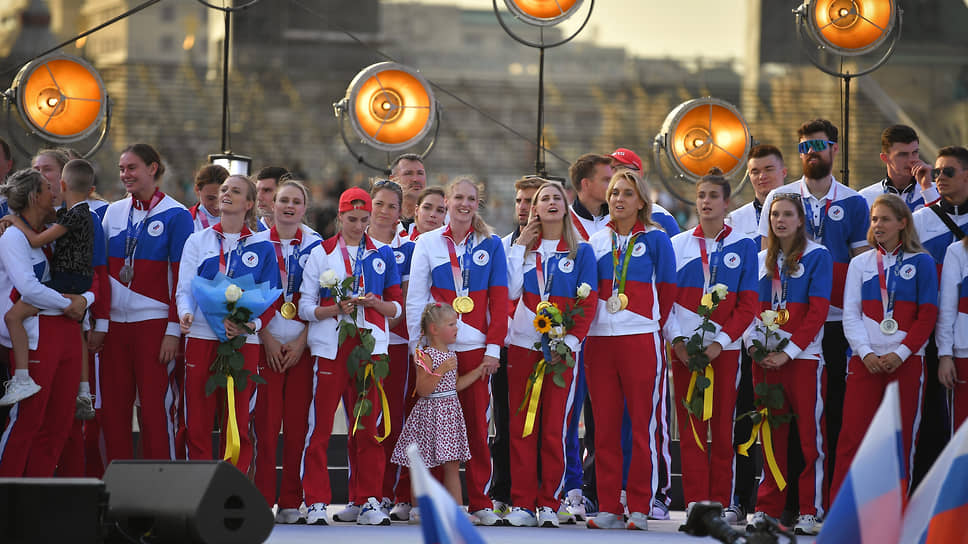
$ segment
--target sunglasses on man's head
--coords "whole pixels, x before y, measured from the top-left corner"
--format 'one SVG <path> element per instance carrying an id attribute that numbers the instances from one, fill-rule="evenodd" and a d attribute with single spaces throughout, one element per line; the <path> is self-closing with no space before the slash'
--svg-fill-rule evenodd
<path id="1" fill-rule="evenodd" d="M 372 187 L 374 189 L 386 186 L 399 188 L 400 186 L 396 182 L 386 179 L 382 179 L 373 183 Z"/>
<path id="2" fill-rule="evenodd" d="M 820 152 L 826 150 L 828 146 L 837 143 L 833 141 L 821 139 L 804 140 L 798 144 L 798 152 L 801 154 L 806 154 L 810 152 Z"/>
<path id="3" fill-rule="evenodd" d="M 932 179 L 938 179 L 942 174 L 948 178 L 953 178 L 956 172 L 955 167 L 951 166 L 940 168 L 933 168 L 931 171 Z"/>

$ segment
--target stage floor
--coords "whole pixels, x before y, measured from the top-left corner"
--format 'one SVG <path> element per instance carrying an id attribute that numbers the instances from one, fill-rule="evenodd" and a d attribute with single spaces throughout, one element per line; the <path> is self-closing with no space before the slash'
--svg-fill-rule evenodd
<path id="1" fill-rule="evenodd" d="M 489 544 L 543 544 L 584 543 L 593 537 L 595 541 L 615 543 L 648 541 L 658 543 L 714 542 L 711 538 L 700 539 L 678 532 L 678 528 L 685 518 L 683 511 L 673 511 L 671 521 L 649 521 L 649 532 L 611 530 L 607 531 L 589 531 L 583 524 L 563 526 L 557 530 L 551 529 L 507 527 L 477 527 L 483 537 Z M 267 543 L 272 544 L 317 544 L 324 539 L 327 544 L 372 544 L 386 542 L 397 544 L 423 544 L 419 526 L 396 521 L 389 527 L 358 526 L 354 524 L 336 522 L 330 526 L 276 525 Z M 814 537 L 798 537 L 797 544 L 814 543 Z M 331 506 L 330 513 L 339 510 Z M 784 543 L 785 539 L 781 538 L 779 542 Z"/>

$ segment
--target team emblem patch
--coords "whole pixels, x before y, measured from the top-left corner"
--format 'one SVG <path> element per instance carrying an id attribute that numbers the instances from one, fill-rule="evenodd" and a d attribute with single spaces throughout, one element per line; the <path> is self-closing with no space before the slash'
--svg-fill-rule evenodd
<path id="1" fill-rule="evenodd" d="M 386 268 L 386 263 L 380 258 L 378 257 L 373 259 L 372 264 L 372 268 L 377 274 L 382 275 Z"/>
<path id="2" fill-rule="evenodd" d="M 147 228 L 148 234 L 154 237 L 160 236 L 164 231 L 164 222 L 157 220 L 150 223 Z"/>
<path id="3" fill-rule="evenodd" d="M 791 276 L 793 278 L 798 278 L 802 277 L 805 271 L 805 270 L 802 264 L 798 264 L 797 268 Z"/>
<path id="4" fill-rule="evenodd" d="M 735 269 L 740 266 L 741 262 L 741 258 L 738 254 L 734 252 L 729 252 L 724 257 L 724 262 L 727 267 L 731 269 Z"/>
<path id="5" fill-rule="evenodd" d="M 844 218 L 844 209 L 838 205 L 834 205 L 829 208 L 828 215 L 832 220 L 839 221 Z"/>
<path id="6" fill-rule="evenodd" d="M 633 246 L 632 253 L 632 257 L 640 257 L 646 253 L 646 245 L 642 242 L 638 242 Z"/>
<path id="7" fill-rule="evenodd" d="M 563 258 L 558 261 L 558 267 L 561 272 L 566 274 L 572 272 L 574 269 L 574 260 L 569 258 Z"/>
<path id="8" fill-rule="evenodd" d="M 484 249 L 476 251 L 473 255 L 473 262 L 479 266 L 484 266 L 488 264 L 489 260 L 489 255 Z"/>
<path id="9" fill-rule="evenodd" d="M 405 260 L 406 256 L 400 251 L 394 251 L 394 255 L 395 261 L 398 264 L 403 264 Z"/>
<path id="10" fill-rule="evenodd" d="M 259 260 L 258 255 L 254 252 L 248 251 L 250 252 L 245 252 L 242 256 L 242 261 L 245 266 L 252 268 L 258 266 Z"/>
<path id="11" fill-rule="evenodd" d="M 916 267 L 912 264 L 909 263 L 902 266 L 899 273 L 900 277 L 906 280 L 912 279 L 916 274 Z"/>

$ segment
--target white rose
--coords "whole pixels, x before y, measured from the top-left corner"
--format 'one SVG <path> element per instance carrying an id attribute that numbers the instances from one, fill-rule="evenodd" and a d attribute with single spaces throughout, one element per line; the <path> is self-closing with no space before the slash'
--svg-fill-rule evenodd
<path id="1" fill-rule="evenodd" d="M 322 273 L 319 279 L 319 283 L 321 287 L 326 288 L 331 288 L 336 285 L 338 280 L 336 272 L 332 269 L 328 269 Z"/>
<path id="2" fill-rule="evenodd" d="M 725 299 L 728 293 L 728 287 L 721 283 L 717 283 L 713 288 L 713 290 L 721 301 Z"/>
<path id="3" fill-rule="evenodd" d="M 225 298 L 227 302 L 233 303 L 238 301 L 241 297 L 243 292 L 241 288 L 234 284 L 230 284 L 226 289 L 225 294 Z"/>
<path id="4" fill-rule="evenodd" d="M 563 326 L 559 325 L 551 328 L 549 333 L 550 338 L 555 339 L 560 339 L 565 336 L 566 332 Z"/>
<path id="5" fill-rule="evenodd" d="M 765 310 L 760 314 L 760 318 L 765 326 L 769 327 L 772 325 L 774 325 L 778 316 L 778 312 L 771 310 Z"/>
<path id="6" fill-rule="evenodd" d="M 581 299 L 585 299 L 590 295 L 591 287 L 588 283 L 582 283 L 577 290 L 577 297 Z"/>

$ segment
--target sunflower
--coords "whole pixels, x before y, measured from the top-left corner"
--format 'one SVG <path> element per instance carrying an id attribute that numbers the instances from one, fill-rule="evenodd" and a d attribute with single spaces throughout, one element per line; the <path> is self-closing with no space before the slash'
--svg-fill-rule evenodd
<path id="1" fill-rule="evenodd" d="M 535 317 L 533 323 L 535 328 L 538 332 L 543 334 L 549 332 L 552 326 L 551 319 L 544 315 L 540 314 Z"/>

